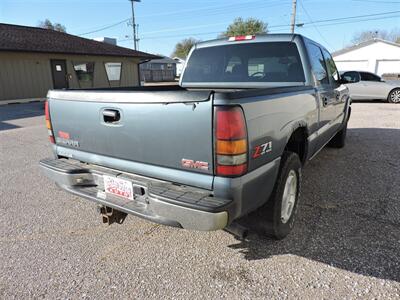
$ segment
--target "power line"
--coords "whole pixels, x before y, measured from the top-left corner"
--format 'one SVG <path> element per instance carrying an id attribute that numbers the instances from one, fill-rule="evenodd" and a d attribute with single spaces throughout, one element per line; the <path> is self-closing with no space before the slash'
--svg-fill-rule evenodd
<path id="1" fill-rule="evenodd" d="M 381 3 L 388 4 L 400 4 L 400 1 L 385 1 L 369 0 L 351 0 L 354 2 L 363 2 L 378 3 L 383 4 Z"/>
<path id="2" fill-rule="evenodd" d="M 337 21 L 354 19 L 359 18 L 377 16 L 381 16 L 385 15 L 394 14 L 400 13 L 400 10 L 396 11 L 394 11 L 381 13 L 371 14 L 354 16 L 338 18 L 328 19 L 323 20 L 319 20 L 312 22 L 313 24 L 330 22 Z M 307 23 L 310 24 L 312 23 Z"/>
<path id="3" fill-rule="evenodd" d="M 251 8 L 255 6 L 260 6 L 264 7 L 273 4 L 272 6 L 277 5 L 281 5 L 283 1 L 276 0 L 272 1 L 259 0 L 255 1 L 251 1 L 231 4 L 225 5 L 216 5 L 198 8 L 178 10 L 145 15 L 140 17 L 156 17 L 163 16 L 180 15 L 180 19 L 182 16 L 179 14 L 192 12 L 195 13 L 206 13 L 210 12 L 212 14 L 223 12 L 225 13 L 229 10 L 233 10 L 242 9 L 240 10 Z M 189 17 L 194 17 L 191 15 L 186 15 Z M 211 14 L 207 14 L 208 17 Z"/>
<path id="4" fill-rule="evenodd" d="M 140 18 L 150 17 L 167 16 L 179 14 L 185 12 L 196 12 L 199 14 L 207 14 L 207 17 L 210 16 L 222 14 L 226 14 L 228 12 L 243 11 L 243 9 L 260 8 L 264 8 L 269 7 L 278 6 L 282 5 L 282 1 L 278 1 L 268 2 L 257 0 L 259 1 L 253 1 L 249 3 L 241 3 L 225 5 L 211 6 L 203 8 L 182 10 L 163 13 L 146 15 L 140 16 Z M 82 36 L 106 30 L 115 27 L 131 20 L 133 18 L 128 18 L 117 22 L 110 25 L 105 25 L 93 30 L 83 33 L 77 35 Z M 188 14 L 184 16 L 180 16 L 180 20 L 193 18 L 194 15 Z M 288 4 L 287 2 L 283 4 Z"/>
<path id="5" fill-rule="evenodd" d="M 400 15 L 395 15 L 397 16 L 392 16 L 380 17 L 364 19 L 353 21 L 348 20 L 348 21 L 339 22 L 327 24 L 322 24 L 318 26 L 320 27 L 325 27 L 335 25 L 347 24 L 363 22 L 367 21 L 380 20 L 387 19 L 400 18 Z M 308 24 L 304 24 L 306 25 L 310 24 L 309 22 Z"/>
<path id="6" fill-rule="evenodd" d="M 103 31 L 110 28 L 115 27 L 126 22 L 130 21 L 131 19 L 132 18 L 128 18 L 118 22 L 111 25 L 106 26 L 99 29 L 87 32 L 80 34 L 78 34 L 78 36 L 82 36 L 98 32 Z"/>
<path id="7" fill-rule="evenodd" d="M 301 6 L 303 10 L 307 16 L 309 20 L 313 26 L 314 28 L 320 36 L 324 42 L 332 48 L 334 48 L 325 38 L 322 34 L 318 28 L 314 23 L 313 25 L 313 21 L 310 15 L 303 4 L 303 1 L 301 0 L 300 3 Z"/>
<path id="8" fill-rule="evenodd" d="M 305 26 L 311 25 L 317 28 L 315 24 L 333 22 L 333 23 L 317 25 L 320 27 L 323 27 L 344 24 L 355 23 L 373 20 L 378 20 L 385 19 L 396 18 L 400 17 L 399 15 L 393 16 L 386 16 L 389 14 L 393 14 L 400 13 L 400 11 L 393 11 L 391 12 L 387 12 L 374 14 L 362 15 L 346 17 L 321 20 L 312 21 L 303 23 L 302 25 Z M 197 36 L 202 35 L 217 34 L 222 31 L 214 31 L 216 32 L 211 32 L 191 33 L 175 35 L 148 36 L 141 37 L 144 39 L 159 39 L 179 37 L 188 36 Z M 276 25 L 268 26 L 268 29 L 273 28 L 290 28 L 290 24 L 283 24 L 281 25 Z M 120 43 L 125 41 L 132 40 L 132 38 L 129 39 L 119 40 Z M 361 18 L 368 18 L 366 19 L 359 19 Z M 336 21 L 342 21 L 340 22 L 334 22 Z M 359 20 L 354 20 L 358 18 Z"/>

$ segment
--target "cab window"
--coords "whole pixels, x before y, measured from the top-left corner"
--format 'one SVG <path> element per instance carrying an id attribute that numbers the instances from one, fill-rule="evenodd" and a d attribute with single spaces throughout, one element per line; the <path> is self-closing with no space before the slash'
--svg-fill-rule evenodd
<path id="1" fill-rule="evenodd" d="M 329 80 L 328 76 L 324 59 L 320 48 L 312 43 L 308 43 L 307 46 L 310 59 L 311 67 L 314 75 L 319 84 L 323 85 L 325 84 L 329 85 Z"/>
<path id="2" fill-rule="evenodd" d="M 334 84 L 338 84 L 339 76 L 338 71 L 336 67 L 335 63 L 332 57 L 329 52 L 324 49 L 323 48 L 323 53 L 328 72 L 328 75 L 330 79 L 330 82 Z"/>

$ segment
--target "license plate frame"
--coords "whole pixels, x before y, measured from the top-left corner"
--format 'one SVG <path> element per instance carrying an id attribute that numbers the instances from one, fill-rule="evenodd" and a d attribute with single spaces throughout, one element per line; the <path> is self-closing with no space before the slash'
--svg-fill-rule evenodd
<path id="1" fill-rule="evenodd" d="M 106 194 L 107 194 L 123 198 L 129 200 L 134 200 L 134 195 L 133 186 L 132 182 L 128 180 L 115 177 L 106 175 L 103 175 L 104 189 Z"/>

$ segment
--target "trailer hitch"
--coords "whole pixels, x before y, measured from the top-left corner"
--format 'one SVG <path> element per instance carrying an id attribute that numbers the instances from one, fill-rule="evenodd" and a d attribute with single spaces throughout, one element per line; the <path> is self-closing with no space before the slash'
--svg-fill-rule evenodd
<path id="1" fill-rule="evenodd" d="M 109 225 L 114 224 L 112 223 L 122 224 L 127 216 L 127 213 L 125 213 L 107 206 L 102 205 L 98 205 L 100 206 L 97 206 L 97 211 L 102 215 L 102 219 L 103 223 L 107 223 Z"/>

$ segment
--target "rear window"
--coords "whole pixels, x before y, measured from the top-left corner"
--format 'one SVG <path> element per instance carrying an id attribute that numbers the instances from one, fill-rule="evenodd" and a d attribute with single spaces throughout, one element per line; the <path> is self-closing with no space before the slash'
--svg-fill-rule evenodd
<path id="1" fill-rule="evenodd" d="M 182 79 L 183 83 L 205 83 L 209 82 L 218 83 L 275 83 L 279 82 L 286 83 L 305 82 L 305 77 L 301 61 L 296 44 L 291 42 L 266 42 L 262 43 L 249 43 L 219 46 L 196 49 L 191 55 Z"/>

